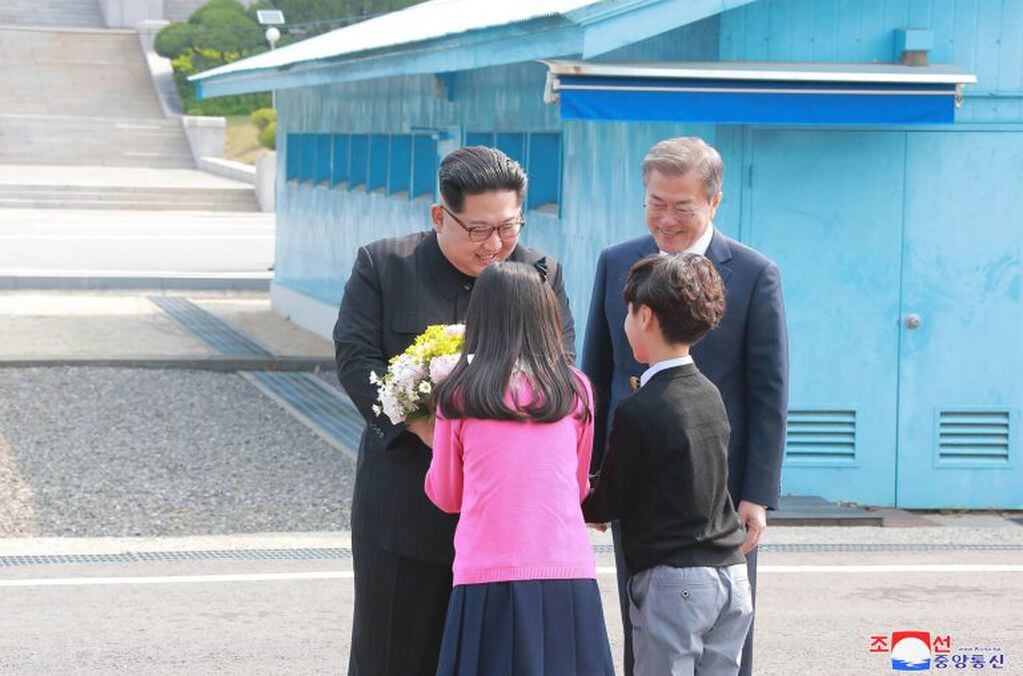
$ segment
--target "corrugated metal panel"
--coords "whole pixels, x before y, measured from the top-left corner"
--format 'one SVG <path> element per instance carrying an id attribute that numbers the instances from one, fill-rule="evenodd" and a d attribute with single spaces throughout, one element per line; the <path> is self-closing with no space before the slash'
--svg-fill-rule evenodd
<path id="1" fill-rule="evenodd" d="M 519 23 L 541 18 L 556 16 L 591 5 L 598 4 L 601 0 L 517 0 L 513 2 L 481 2 L 477 0 L 431 0 L 414 6 L 343 28 L 266 53 L 205 72 L 199 79 L 236 72 L 274 68 L 291 64 L 333 58 L 373 50 L 418 42 L 482 29 Z"/>
<path id="2" fill-rule="evenodd" d="M 722 61 L 869 62 L 893 62 L 897 60 L 893 30 L 900 28 L 925 28 L 934 32 L 934 46 L 930 54 L 930 62 L 953 64 L 977 75 L 980 82 L 966 92 L 967 101 L 957 115 L 958 122 L 1023 122 L 1023 2 L 1018 0 L 900 0 L 764 0 L 720 15 L 720 57 Z"/>

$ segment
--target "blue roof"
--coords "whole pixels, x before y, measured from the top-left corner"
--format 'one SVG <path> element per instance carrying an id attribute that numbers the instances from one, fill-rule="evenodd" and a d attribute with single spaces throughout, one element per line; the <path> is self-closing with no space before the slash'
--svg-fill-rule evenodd
<path id="1" fill-rule="evenodd" d="M 203 97 L 306 86 L 401 75 L 448 72 L 561 56 L 592 57 L 754 1 L 750 0 L 517 0 L 513 2 L 484 2 L 480 0 L 432 0 L 192 76 Z"/>

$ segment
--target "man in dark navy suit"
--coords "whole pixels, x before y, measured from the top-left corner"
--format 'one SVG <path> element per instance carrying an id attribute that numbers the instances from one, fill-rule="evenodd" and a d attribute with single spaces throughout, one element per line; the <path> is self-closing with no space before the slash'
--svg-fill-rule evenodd
<path id="1" fill-rule="evenodd" d="M 726 286 L 726 313 L 719 326 L 691 349 L 696 365 L 719 388 L 732 427 L 729 448 L 729 491 L 746 528 L 745 551 L 754 601 L 756 586 L 756 547 L 766 527 L 766 511 L 777 507 L 785 435 L 788 369 L 787 336 L 778 266 L 758 252 L 723 235 L 714 228 L 713 218 L 722 198 L 723 163 L 717 151 L 696 136 L 664 140 L 652 147 L 643 162 L 646 222 L 650 234 L 604 249 L 598 261 L 584 344 L 582 367 L 593 382 L 597 407 L 593 469 L 600 468 L 612 417 L 618 404 L 631 393 L 630 379 L 639 377 L 645 368 L 634 360 L 622 326 L 628 310 L 621 294 L 630 268 L 639 259 L 654 254 L 700 253 L 712 261 Z M 633 674 L 632 641 L 625 584 L 627 576 L 617 527 L 614 534 L 625 641 L 626 676 Z M 752 627 L 743 651 L 741 675 L 752 674 Z"/>

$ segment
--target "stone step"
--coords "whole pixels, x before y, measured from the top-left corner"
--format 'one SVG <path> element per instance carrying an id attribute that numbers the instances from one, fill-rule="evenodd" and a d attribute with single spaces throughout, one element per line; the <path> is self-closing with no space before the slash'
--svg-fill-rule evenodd
<path id="1" fill-rule="evenodd" d="M 194 162 L 180 120 L 160 118 L 146 119 L 49 116 L 0 115 L 0 164 L 86 164 L 165 167 L 194 167 Z"/>
<path id="2" fill-rule="evenodd" d="M 199 210 L 215 208 L 220 210 L 245 212 L 258 210 L 254 190 L 243 191 L 225 190 L 220 194 L 197 190 L 192 194 L 182 191 L 162 190 L 152 190 L 148 192 L 135 192 L 128 190 L 75 191 L 66 189 L 54 189 L 49 191 L 11 190 L 0 189 L 0 205 L 11 208 L 29 208 L 36 206 L 69 209 L 74 209 L 77 204 L 89 208 L 101 209 L 103 205 L 110 205 L 114 209 L 132 208 L 143 209 L 145 205 L 172 205 L 177 209 Z M 122 205 L 131 205 L 139 207 L 122 207 Z"/>
<path id="3" fill-rule="evenodd" d="M 117 114 L 134 117 L 160 118 L 163 114 L 137 36 L 131 31 L 80 31 L 0 29 L 0 49 L 5 67 L 0 70 L 0 89 L 7 93 L 3 112 L 7 114 L 32 114 L 106 116 Z"/>
<path id="4" fill-rule="evenodd" d="M 134 201 L 46 200 L 38 200 L 18 198 L 0 198 L 0 208 L 21 209 L 42 209 L 46 208 L 61 209 L 129 210 L 150 211 L 214 211 L 237 212 L 254 212 L 259 210 L 254 200 L 252 205 L 242 205 L 217 201 L 174 201 L 138 200 Z"/>
<path id="5" fill-rule="evenodd" d="M 134 167 L 165 168 L 170 169 L 194 168 L 194 161 L 191 154 L 163 155 L 149 155 L 138 153 L 107 154 L 101 155 L 79 155 L 70 151 L 56 152 L 46 154 L 32 153 L 14 153 L 0 152 L 0 163 L 18 165 L 87 166 Z"/>
<path id="6" fill-rule="evenodd" d="M 104 23 L 98 0 L 1 0 L 0 5 L 0 24 L 35 26 L 103 27 Z"/>
<path id="7" fill-rule="evenodd" d="M 121 186 L 49 185 L 26 185 L 5 183 L 0 185 L 0 208 L 125 209 L 180 210 L 201 211 L 206 210 L 244 212 L 258 211 L 258 206 L 253 189 L 247 186 L 208 188 L 142 186 L 138 185 Z"/>
<path id="8" fill-rule="evenodd" d="M 253 196 L 252 187 L 244 186 L 236 188 L 197 188 L 166 186 L 139 186 L 33 185 L 11 184 L 0 184 L 0 197 L 49 198 L 64 197 L 78 199 L 87 199 L 100 201 L 105 199 L 114 201 L 128 199 L 141 200 L 152 198 L 203 200 L 214 201 L 218 200 L 246 202 Z"/>

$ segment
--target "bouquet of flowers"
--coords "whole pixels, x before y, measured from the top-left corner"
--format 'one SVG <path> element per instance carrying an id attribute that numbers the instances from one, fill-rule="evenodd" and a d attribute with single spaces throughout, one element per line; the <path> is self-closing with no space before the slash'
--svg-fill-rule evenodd
<path id="1" fill-rule="evenodd" d="M 431 325 L 402 353 L 390 359 L 386 373 L 380 377 L 374 372 L 370 372 L 370 383 L 377 386 L 379 404 L 372 407 L 376 415 L 385 415 L 395 424 L 429 417 L 432 413 L 428 408 L 428 401 L 434 386 L 450 373 L 459 359 L 464 346 L 464 324 L 449 325 Z"/>

